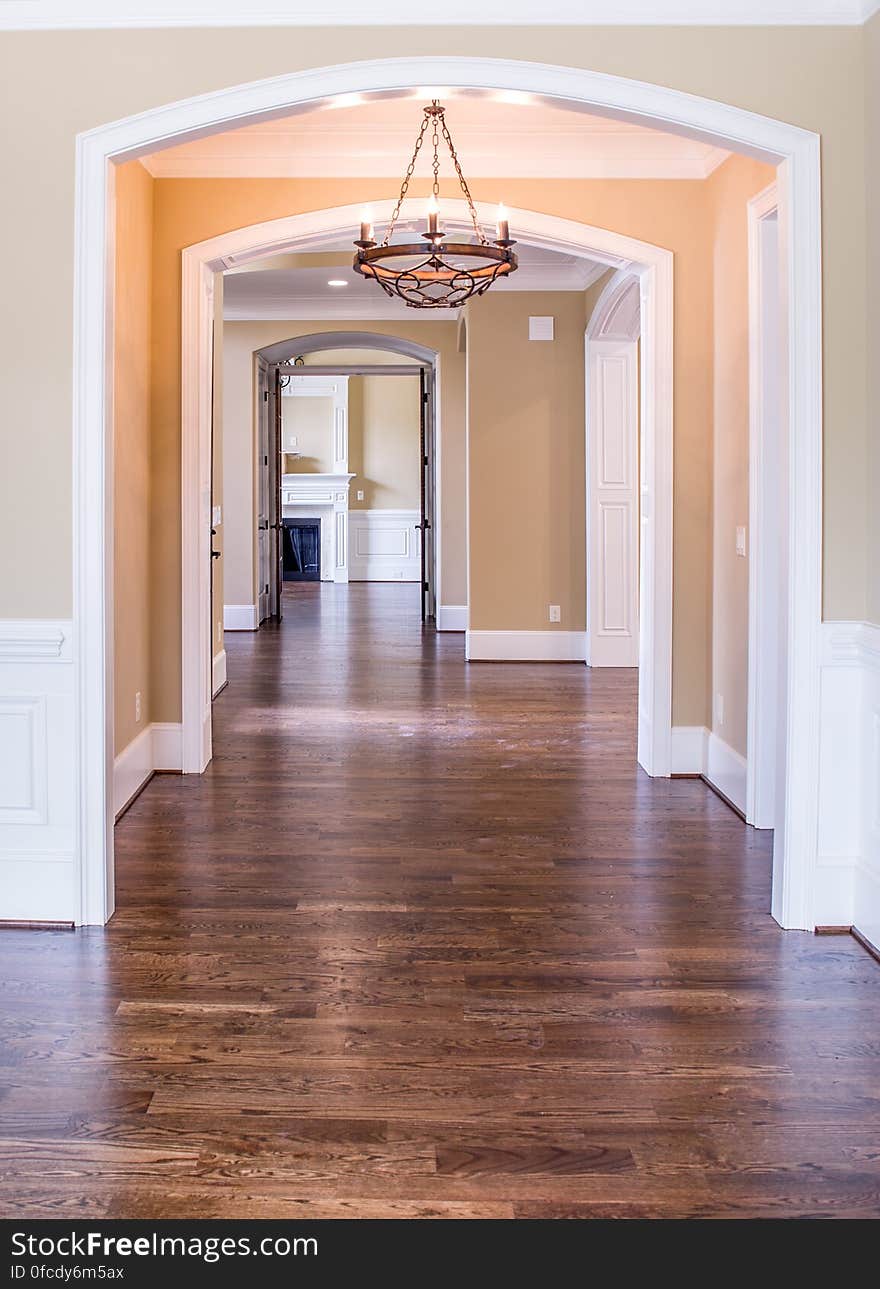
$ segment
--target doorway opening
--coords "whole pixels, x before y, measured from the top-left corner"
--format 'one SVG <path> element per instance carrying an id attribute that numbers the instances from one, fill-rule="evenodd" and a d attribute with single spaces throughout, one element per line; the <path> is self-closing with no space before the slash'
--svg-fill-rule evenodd
<path id="1" fill-rule="evenodd" d="M 788 307 L 798 326 L 791 329 L 790 402 L 792 419 L 798 426 L 798 469 L 791 468 L 793 497 L 790 513 L 792 527 L 797 521 L 801 538 L 796 558 L 801 568 L 808 548 L 812 568 L 802 576 L 792 570 L 792 614 L 805 629 L 799 633 L 799 652 L 789 670 L 789 686 L 803 701 L 789 702 L 787 738 L 789 751 L 786 801 L 791 800 L 793 781 L 795 802 L 816 798 L 803 788 L 815 778 L 816 763 L 814 730 L 817 712 L 816 640 L 818 631 L 819 402 L 815 397 L 819 382 L 819 305 L 817 191 L 818 155 L 814 136 L 731 109 L 671 92 L 557 69 L 501 64 L 488 65 L 480 60 L 414 60 L 367 69 L 335 69 L 331 93 L 382 90 L 423 82 L 429 70 L 438 83 L 491 85 L 558 96 L 606 111 L 641 115 L 644 120 L 657 120 L 734 147 L 746 147 L 784 165 L 786 255 L 790 259 Z M 197 424 L 206 417 L 202 383 L 204 351 L 186 347 L 201 330 L 206 301 L 199 289 L 188 291 L 202 275 L 213 271 L 209 259 L 184 256 L 184 376 L 195 377 L 184 391 L 184 424 Z M 91 164 L 86 167 L 96 199 L 81 202 L 81 215 L 93 208 L 105 216 L 103 162 L 156 149 L 156 125 L 141 117 L 142 129 L 131 123 L 124 139 L 116 132 L 95 131 L 91 138 Z M 103 789 L 96 795 L 101 775 L 92 771 L 85 775 L 88 801 L 84 801 L 82 819 L 100 834 L 102 845 L 83 849 L 82 855 L 98 853 L 106 859 L 113 853 L 107 833 L 106 754 L 99 758 L 105 768 Z M 263 96 L 249 119 L 283 111 L 319 93 L 314 73 L 298 78 L 281 78 L 274 86 L 272 103 Z M 112 872 L 105 863 L 104 878 L 98 883 L 90 865 L 83 881 L 85 915 L 77 920 L 104 920 L 112 903 Z M 661 388 L 663 366 L 649 342 L 645 328 L 650 328 L 652 310 L 643 311 L 643 357 L 648 401 L 653 407 L 670 400 L 668 384 Z M 188 131 L 216 129 L 224 115 L 218 94 L 196 122 L 199 100 L 176 128 L 165 111 L 163 140 L 182 139 Z M 95 360 L 87 393 L 77 398 L 77 427 L 91 423 L 89 414 L 97 408 L 103 425 L 104 369 L 98 349 L 85 347 Z M 791 884 L 787 874 L 784 919 L 786 925 L 808 925 L 809 863 Z M 99 571 L 103 557 L 104 520 L 98 526 L 98 548 L 87 542 L 78 559 L 78 608 L 83 605 L 82 592 L 87 585 L 104 586 Z M 93 249 L 88 260 L 97 269 L 80 277 L 93 304 L 98 285 L 98 308 L 80 307 L 76 316 L 85 320 L 101 317 L 106 280 L 100 254 L 96 262 Z M 183 550 L 204 550 L 204 489 L 195 513 L 183 514 Z M 792 855 L 815 853 L 815 823 L 805 811 L 802 818 L 791 817 L 800 844 L 791 844 Z M 653 773 L 669 773 L 669 739 L 666 735 L 665 764 L 663 722 L 652 731 Z M 106 694 L 104 668 L 105 651 L 101 651 L 99 672 L 84 661 L 81 693 Z M 86 713 L 105 711 L 106 702 L 80 705 L 84 729 L 82 746 L 107 750 Z M 651 613 L 640 617 L 640 630 L 657 631 L 665 597 L 656 593 L 658 580 L 652 567 Z M 184 484 L 199 479 L 199 443 L 187 437 L 184 446 Z M 654 489 L 649 515 L 642 516 L 655 531 L 662 528 L 665 489 Z M 662 657 L 654 679 L 659 683 L 645 691 L 649 710 L 656 712 L 667 674 Z M 191 601 L 198 617 L 203 611 L 189 572 L 184 571 L 184 606 Z M 189 703 L 198 698 L 199 709 L 188 713 L 198 721 L 204 714 L 204 693 L 190 696 Z M 184 745 L 188 742 L 187 685 L 184 677 Z M 92 455 L 78 457 L 81 477 L 88 476 Z M 671 326 L 662 344 L 671 346 Z M 658 264 L 648 261 L 648 277 Z M 91 912 L 101 907 L 101 917 L 91 918 Z M 571 222 L 545 217 L 561 226 Z M 201 317 L 192 319 L 193 304 Z M 803 737 L 797 738 L 793 725 L 798 726 Z M 238 121 L 245 119 L 239 102 Z M 86 213 L 83 225 L 91 226 Z M 103 458 L 96 458 L 101 472 Z M 94 496 L 94 489 L 80 495 Z"/>

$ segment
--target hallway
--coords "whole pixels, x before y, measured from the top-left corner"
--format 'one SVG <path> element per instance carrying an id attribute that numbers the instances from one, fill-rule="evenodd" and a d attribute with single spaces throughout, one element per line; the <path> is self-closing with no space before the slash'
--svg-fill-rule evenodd
<path id="1" fill-rule="evenodd" d="M 880 1197 L 880 1043 L 876 1040 L 878 965 L 852 940 L 780 931 L 769 917 L 770 845 L 697 780 L 649 780 L 635 765 L 635 673 L 563 664 L 463 664 L 463 637 L 420 630 L 415 585 L 302 583 L 287 591 L 283 624 L 226 636 L 229 686 L 214 703 L 215 757 L 204 777 L 156 776 L 117 826 L 117 912 L 110 926 L 71 933 L 5 932 L 0 938 L 3 1015 L 0 1124 L 6 1215 L 137 1217 L 875 1215 Z"/>

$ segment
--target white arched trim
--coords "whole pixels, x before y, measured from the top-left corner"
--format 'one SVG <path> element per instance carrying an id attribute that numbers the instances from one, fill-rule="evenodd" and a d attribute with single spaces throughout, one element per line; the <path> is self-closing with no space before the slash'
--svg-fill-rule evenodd
<path id="1" fill-rule="evenodd" d="M 74 845 L 79 899 L 69 913 L 76 923 L 104 923 L 113 911 L 112 784 L 113 715 L 112 456 L 113 167 L 108 163 L 128 159 L 205 134 L 284 115 L 304 105 L 343 94 L 403 90 L 425 84 L 521 91 L 567 101 L 591 112 L 620 117 L 696 137 L 779 164 L 779 191 L 789 326 L 790 530 L 793 538 L 788 613 L 789 662 L 786 742 L 789 750 L 784 813 L 785 844 L 774 866 L 773 913 L 785 927 L 813 928 L 818 817 L 819 641 L 821 618 L 821 554 L 822 447 L 820 158 L 818 135 L 745 110 L 664 87 L 580 69 L 500 59 L 426 56 L 347 64 L 295 73 L 164 105 L 77 136 L 73 375 L 74 619 L 76 658 L 76 792 L 78 805 Z M 650 368 L 644 376 L 650 398 L 657 397 Z"/>
<path id="2" fill-rule="evenodd" d="M 318 352 L 330 349 L 370 350 L 394 353 L 414 359 L 425 364 L 432 364 L 437 356 L 437 351 L 413 341 L 398 337 L 370 332 L 344 331 L 329 331 L 302 335 L 296 335 L 263 348 L 257 352 L 269 364 L 281 362 L 294 355 Z"/>
<path id="3" fill-rule="evenodd" d="M 641 327 L 641 317 L 639 283 L 637 276 L 627 269 L 619 269 L 605 285 L 588 322 L 586 334 L 589 339 L 634 342 L 639 339 Z"/>
<path id="4" fill-rule="evenodd" d="M 642 480 L 645 505 L 642 520 L 642 630 L 640 638 L 639 762 L 651 776 L 670 774 L 672 643 L 672 353 L 673 272 L 671 252 L 611 231 L 528 210 L 509 209 L 509 220 L 519 240 L 625 266 L 640 287 L 645 319 L 642 361 L 649 376 L 643 383 L 642 426 L 646 448 Z M 297 214 L 237 230 L 184 249 L 182 260 L 182 547 L 183 770 L 200 773 L 210 759 L 211 682 L 206 660 L 211 654 L 209 568 L 211 457 L 212 290 L 216 271 L 279 253 L 316 238 L 349 234 L 361 218 L 359 205 Z M 444 201 L 444 212 L 451 221 L 468 217 L 463 200 Z M 389 217 L 396 199 L 370 202 L 376 223 Z M 477 204 L 478 217 L 490 221 L 494 209 Z"/>

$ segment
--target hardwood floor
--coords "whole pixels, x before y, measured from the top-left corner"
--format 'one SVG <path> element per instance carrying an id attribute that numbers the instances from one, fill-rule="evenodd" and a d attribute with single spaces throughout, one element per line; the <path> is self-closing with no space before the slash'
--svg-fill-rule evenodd
<path id="1" fill-rule="evenodd" d="M 4 1037 L 0 1073 L 1 1214 L 135 1217 L 877 1215 L 880 1185 L 880 967 L 852 940 L 781 932 L 769 918 L 770 846 L 698 781 L 649 781 L 635 766 L 635 676 L 567 665 L 464 664 L 462 636 L 421 634 L 413 586 L 299 586 L 292 592 L 282 627 L 227 636 L 229 687 L 215 703 L 215 759 L 204 777 L 157 776 L 117 826 L 118 913 L 106 930 L 0 934 Z"/>

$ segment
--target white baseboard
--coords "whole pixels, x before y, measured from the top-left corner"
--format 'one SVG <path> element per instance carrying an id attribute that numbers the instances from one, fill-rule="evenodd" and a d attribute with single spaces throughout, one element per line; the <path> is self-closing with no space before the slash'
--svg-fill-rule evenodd
<path id="1" fill-rule="evenodd" d="M 746 809 L 746 760 L 716 734 L 703 726 L 675 726 L 671 732 L 671 773 L 681 775 L 697 775 L 702 776 L 744 814 Z"/>
<path id="2" fill-rule="evenodd" d="M 114 759 L 113 794 L 114 815 L 118 816 L 124 807 L 136 794 L 153 773 L 153 727 L 148 724 Z"/>
<path id="3" fill-rule="evenodd" d="M 155 723 L 141 731 L 119 755 L 113 762 L 113 812 L 118 818 L 122 810 L 139 791 L 155 770 L 179 770 L 183 763 L 183 725 Z"/>
<path id="4" fill-rule="evenodd" d="M 500 631 L 468 630 L 466 634 L 466 660 L 517 661 L 586 661 L 586 632 L 541 630 L 537 631 Z"/>
<path id="5" fill-rule="evenodd" d="M 258 606 L 253 604 L 225 604 L 224 609 L 224 631 L 246 631 L 257 630 L 259 623 Z"/>
<path id="6" fill-rule="evenodd" d="M 679 726 L 672 728 L 670 749 L 671 771 L 672 775 L 689 775 L 700 776 L 705 773 L 707 761 L 707 747 L 709 732 L 705 726 Z"/>
<path id="7" fill-rule="evenodd" d="M 148 726 L 117 755 L 114 762 L 113 791 L 114 813 L 117 817 L 155 771 L 160 770 L 169 771 L 180 770 L 182 763 L 182 728 L 181 724 L 155 723 Z"/>
<path id="8" fill-rule="evenodd" d="M 437 631 L 464 632 L 468 630 L 468 605 L 439 605 L 436 611 L 436 627 Z"/>
<path id="9" fill-rule="evenodd" d="M 215 697 L 227 682 L 227 658 L 225 649 L 214 656 L 212 666 L 212 697 Z"/>
<path id="10" fill-rule="evenodd" d="M 707 745 L 705 778 L 720 792 L 745 816 L 746 810 L 747 760 L 711 730 L 708 735 Z"/>
<path id="11" fill-rule="evenodd" d="M 183 762 L 183 726 L 176 723 L 155 723 L 151 726 L 153 733 L 153 768 L 158 771 L 181 771 Z"/>

